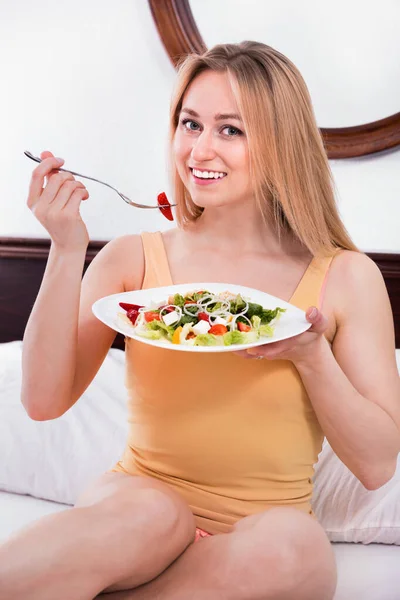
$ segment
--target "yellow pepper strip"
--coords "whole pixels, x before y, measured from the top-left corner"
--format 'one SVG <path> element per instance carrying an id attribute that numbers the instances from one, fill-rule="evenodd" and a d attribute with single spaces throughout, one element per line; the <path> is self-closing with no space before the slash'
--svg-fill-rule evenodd
<path id="1" fill-rule="evenodd" d="M 180 334 L 183 328 L 182 326 L 179 326 L 175 331 L 172 337 L 172 343 L 175 344 L 180 344 Z"/>

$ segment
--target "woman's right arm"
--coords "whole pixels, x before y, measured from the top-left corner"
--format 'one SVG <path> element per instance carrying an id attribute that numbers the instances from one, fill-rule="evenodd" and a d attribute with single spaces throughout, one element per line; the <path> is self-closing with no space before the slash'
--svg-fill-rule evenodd
<path id="1" fill-rule="evenodd" d="M 108 243 L 96 256 L 89 266 L 82 281 L 82 274 L 89 237 L 79 213 L 80 202 L 89 196 L 85 187 L 71 176 L 54 171 L 62 165 L 49 153 L 42 153 L 43 161 L 33 173 L 28 201 L 28 205 L 49 233 L 52 241 L 47 265 L 40 289 L 24 333 L 22 359 L 22 402 L 29 416 L 36 420 L 49 420 L 61 416 L 76 402 L 94 378 L 115 338 L 116 332 L 102 323 L 92 314 L 91 306 L 97 299 L 112 294 L 126 291 L 127 257 L 127 244 L 130 258 L 129 264 L 138 274 L 139 288 L 143 269 L 143 253 L 139 236 L 122 236 Z M 47 185 L 43 187 L 45 176 L 48 180 Z"/>

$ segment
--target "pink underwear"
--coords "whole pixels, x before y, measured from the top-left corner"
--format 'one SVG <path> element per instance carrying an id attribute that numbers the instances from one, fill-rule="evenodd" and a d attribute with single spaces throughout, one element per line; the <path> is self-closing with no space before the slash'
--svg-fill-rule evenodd
<path id="1" fill-rule="evenodd" d="M 199 539 L 213 535 L 197 527 L 196 529 L 194 542 L 200 541 L 199 540 Z"/>

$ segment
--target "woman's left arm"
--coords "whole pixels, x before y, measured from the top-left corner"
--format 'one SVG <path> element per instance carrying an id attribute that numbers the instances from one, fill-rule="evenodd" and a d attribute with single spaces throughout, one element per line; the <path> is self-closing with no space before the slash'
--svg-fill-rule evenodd
<path id="1" fill-rule="evenodd" d="M 368 490 L 377 489 L 391 479 L 396 469 L 397 457 L 400 450 L 400 380 L 396 364 L 393 319 L 389 298 L 381 273 L 375 263 L 364 254 L 345 251 L 334 259 L 328 279 L 327 294 L 335 295 L 335 317 L 337 325 L 336 333 L 331 347 L 323 334 L 327 325 L 325 317 L 318 311 L 313 314 L 311 307 L 307 312 L 307 317 L 313 324 L 310 330 L 294 338 L 252 349 L 249 354 L 262 354 L 265 358 L 289 359 L 294 363 L 301 377 L 322 429 L 333 450 Z"/>

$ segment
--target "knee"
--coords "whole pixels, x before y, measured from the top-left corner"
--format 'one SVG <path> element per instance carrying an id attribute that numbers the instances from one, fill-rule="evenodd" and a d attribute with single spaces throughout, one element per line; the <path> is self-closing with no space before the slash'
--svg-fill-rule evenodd
<path id="1" fill-rule="evenodd" d="M 254 581 L 257 586 L 265 586 L 265 573 L 274 573 L 274 578 L 278 583 L 280 593 L 286 592 L 291 599 L 293 591 L 309 585 L 311 590 L 315 590 L 306 598 L 332 599 L 336 586 L 336 567 L 333 550 L 325 533 L 317 521 L 305 513 L 293 508 L 281 507 L 276 507 L 258 515 L 254 515 L 244 519 L 235 526 L 234 530 L 237 534 L 237 540 L 248 538 L 248 548 L 245 555 L 237 554 L 243 559 L 242 568 L 249 574 L 250 570 L 255 576 Z M 304 598 L 301 594 L 297 598 Z"/>
<path id="2" fill-rule="evenodd" d="M 187 540 L 188 545 L 194 536 L 195 529 L 194 518 L 189 508 L 180 497 L 176 497 L 168 492 L 160 489 L 148 488 L 138 488 L 125 493 L 121 490 L 99 501 L 96 508 L 105 518 L 109 517 L 115 525 L 117 530 L 122 528 L 125 534 L 130 532 L 134 534 L 144 530 L 149 531 L 154 530 L 155 534 L 161 538 L 167 536 L 172 539 L 177 538 Z"/>

